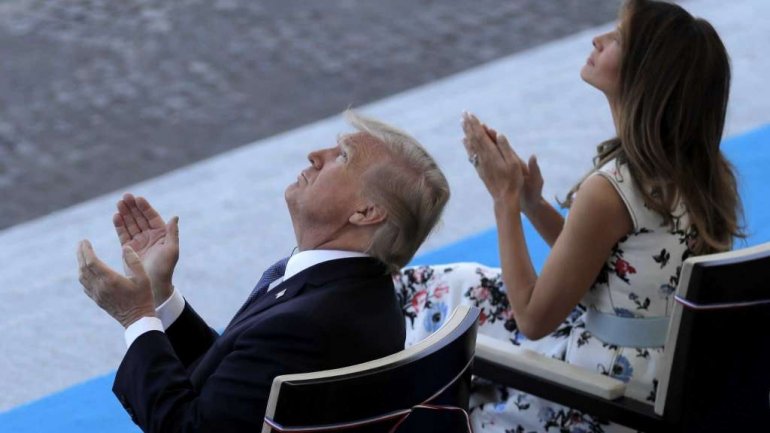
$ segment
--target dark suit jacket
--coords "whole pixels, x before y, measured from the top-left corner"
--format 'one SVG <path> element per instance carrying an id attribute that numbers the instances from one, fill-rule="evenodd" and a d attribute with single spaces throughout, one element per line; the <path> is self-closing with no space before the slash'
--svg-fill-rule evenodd
<path id="1" fill-rule="evenodd" d="M 349 258 L 325 262 L 304 270 L 260 297 L 235 317 L 220 337 L 187 304 L 182 314 L 165 332 L 151 331 L 141 335 L 130 347 L 117 372 L 112 389 L 135 423 L 146 432 L 260 432 L 272 379 L 279 375 L 330 369 L 356 364 L 388 355 L 403 349 L 405 334 L 404 320 L 396 301 L 392 280 L 381 263 L 372 258 Z M 276 297 L 285 288 L 284 296 Z"/>

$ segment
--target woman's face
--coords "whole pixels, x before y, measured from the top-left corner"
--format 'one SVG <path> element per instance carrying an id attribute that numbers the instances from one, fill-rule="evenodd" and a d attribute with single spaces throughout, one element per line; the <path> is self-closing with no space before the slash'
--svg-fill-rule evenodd
<path id="1" fill-rule="evenodd" d="M 622 57 L 620 28 L 619 27 L 611 31 L 597 36 L 593 40 L 594 49 L 581 70 L 581 79 L 605 93 L 609 99 L 616 98 L 619 90 L 621 57 Z"/>

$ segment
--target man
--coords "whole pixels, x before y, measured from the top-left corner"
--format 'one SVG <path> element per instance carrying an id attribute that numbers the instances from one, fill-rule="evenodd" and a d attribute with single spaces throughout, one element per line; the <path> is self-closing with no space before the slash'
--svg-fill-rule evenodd
<path id="1" fill-rule="evenodd" d="M 449 196 L 448 184 L 433 160 L 412 137 L 385 124 L 348 112 L 346 117 L 359 132 L 341 136 L 336 146 L 309 153 L 310 164 L 284 192 L 300 252 L 267 270 L 249 298 L 220 336 L 210 329 L 171 283 L 178 256 L 178 218 L 165 222 L 146 200 L 125 194 L 113 219 L 122 246 L 126 278 L 100 262 L 87 240 L 79 243 L 80 280 L 90 298 L 126 328 L 127 352 L 117 372 L 113 390 L 136 424 L 147 432 L 257 432 L 261 426 L 272 380 L 279 375 L 337 368 L 374 359 L 402 350 L 405 336 L 404 318 L 397 307 L 391 274 L 407 263 L 436 223 Z"/>

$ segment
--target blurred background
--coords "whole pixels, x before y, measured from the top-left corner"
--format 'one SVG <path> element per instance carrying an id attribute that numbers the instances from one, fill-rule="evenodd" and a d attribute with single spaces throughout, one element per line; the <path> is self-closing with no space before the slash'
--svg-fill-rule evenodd
<path id="1" fill-rule="evenodd" d="M 1 229 L 274 134 L 341 112 L 348 106 L 357 106 L 489 61 L 614 19 L 620 0 L 475 0 L 394 0 L 382 1 L 330 0 L 318 1 L 284 0 L 7 0 L 0 2 L 0 198 L 0 225 Z"/>
<path id="2" fill-rule="evenodd" d="M 110 219 L 122 191 L 146 195 L 165 217 L 180 215 L 181 256 L 173 282 L 215 329 L 224 327 L 266 267 L 292 250 L 294 243 L 282 192 L 305 165 L 307 151 L 334 144 L 335 134 L 351 130 L 337 115 L 350 106 L 409 131 L 427 147 L 447 175 L 453 194 L 439 229 L 429 238 L 416 261 L 424 264 L 464 260 L 496 265 L 497 251 L 491 202 L 461 146 L 460 114 L 467 109 L 508 135 L 522 157 L 537 154 L 546 181 L 544 197 L 562 197 L 590 166 L 596 144 L 614 134 L 605 97 L 579 80 L 579 71 L 592 49 L 592 37 L 613 27 L 621 0 L 320 0 L 0 0 L 0 432 L 138 432 L 110 391 L 114 371 L 126 350 L 121 327 L 91 303 L 78 283 L 74 247 L 86 237 L 108 264 L 120 269 L 119 250 Z M 724 150 L 738 167 L 750 238 L 741 246 L 770 241 L 770 209 L 765 188 L 770 157 L 770 61 L 765 49 L 770 37 L 770 0 L 686 0 L 677 3 L 714 23 L 732 57 L 733 79 Z M 532 242 L 536 265 L 542 261 L 548 249 Z"/>

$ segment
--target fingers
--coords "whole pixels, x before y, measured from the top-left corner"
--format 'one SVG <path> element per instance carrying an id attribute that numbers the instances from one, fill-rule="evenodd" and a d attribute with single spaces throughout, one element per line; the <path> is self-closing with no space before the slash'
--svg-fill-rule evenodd
<path id="1" fill-rule="evenodd" d="M 84 241 L 81 241 L 78 245 L 77 251 L 78 265 L 79 263 L 78 274 L 78 279 L 83 288 L 83 291 L 89 298 L 94 299 L 93 288 L 94 285 L 92 280 L 96 277 L 86 264 L 86 259 L 84 253 Z"/>
<path id="2" fill-rule="evenodd" d="M 131 194 L 128 193 L 124 195 L 123 199 L 140 230 L 144 231 L 150 228 L 149 222 L 144 213 L 140 210 L 135 197 Z"/>
<path id="3" fill-rule="evenodd" d="M 91 272 L 87 269 L 85 257 L 83 251 L 83 240 L 78 245 L 76 253 L 77 258 L 78 262 L 78 272 L 79 280 L 83 286 L 86 286 L 87 280 L 87 276 L 90 276 Z"/>
<path id="4" fill-rule="evenodd" d="M 482 123 L 482 126 L 490 138 L 491 139 L 496 142 L 497 132 L 496 130 L 488 126 L 484 123 Z"/>
<path id="5" fill-rule="evenodd" d="M 463 141 L 469 151 L 473 150 L 471 147 L 473 143 L 471 139 L 473 135 L 473 130 L 468 118 L 468 113 L 463 111 L 461 119 L 461 126 L 465 135 L 465 137 Z"/>
<path id="6" fill-rule="evenodd" d="M 178 225 L 179 217 L 175 216 L 170 221 L 166 226 L 167 235 L 166 238 L 168 242 L 178 245 L 179 241 L 179 232 Z"/>
<path id="7" fill-rule="evenodd" d="M 524 165 L 523 164 L 518 156 L 511 146 L 506 136 L 502 134 L 498 133 L 497 136 L 497 145 L 503 158 L 509 161 L 520 163 L 520 165 Z"/>
<path id="8" fill-rule="evenodd" d="M 100 280 L 106 280 L 112 271 L 97 258 L 92 246 L 88 240 L 84 240 L 79 243 L 77 255 L 79 267 L 79 280 L 83 286 L 86 293 L 89 297 L 94 298 L 94 291 Z"/>
<path id="9" fill-rule="evenodd" d="M 141 229 L 132 212 L 125 198 L 128 194 L 124 198 L 117 203 L 118 212 L 122 220 L 122 224 L 131 237 L 132 238 L 136 236 L 141 233 Z"/>
<path id="10" fill-rule="evenodd" d="M 469 154 L 479 154 L 479 160 L 483 160 L 485 155 L 489 152 L 493 152 L 498 153 L 495 143 L 477 117 L 470 113 L 464 112 L 462 116 L 462 126 L 465 133 L 465 138 L 463 141 Z"/>
<path id="11" fill-rule="evenodd" d="M 113 223 L 118 237 L 121 244 L 122 245 L 128 242 L 132 239 L 132 235 L 130 234 L 120 213 L 113 214 Z"/>
<path id="12" fill-rule="evenodd" d="M 135 280 L 144 280 L 149 279 L 147 275 L 139 257 L 135 251 L 129 246 L 124 246 L 122 251 L 124 264 L 128 274 Z"/>
<path id="13" fill-rule="evenodd" d="M 528 163 L 528 167 L 529 175 L 533 178 L 537 179 L 542 178 L 542 176 L 537 160 L 536 155 L 532 155 L 529 159 Z"/>
<path id="14" fill-rule="evenodd" d="M 150 228 L 160 228 L 165 226 L 165 223 L 159 214 L 149 203 L 145 198 L 140 196 L 141 197 L 136 197 L 135 201 L 138 209 L 142 214 L 147 221 Z"/>
<path id="15" fill-rule="evenodd" d="M 159 214 L 149 203 L 144 197 L 136 197 L 127 192 L 117 204 L 118 214 L 112 218 L 122 244 L 132 239 L 140 233 L 149 229 L 157 229 L 165 227 L 165 223 Z"/>
<path id="16" fill-rule="evenodd" d="M 477 153 L 475 144 L 471 138 L 473 133 L 472 129 L 467 120 L 467 112 L 463 112 L 461 119 L 461 126 L 463 130 L 464 134 L 462 141 L 467 152 L 470 155 Z"/>
<path id="17" fill-rule="evenodd" d="M 82 259 L 82 266 L 86 273 L 93 275 L 98 275 L 102 271 L 104 266 L 100 259 L 96 255 L 94 251 L 92 246 L 88 240 L 83 240 L 80 244 L 80 252 Z"/>

